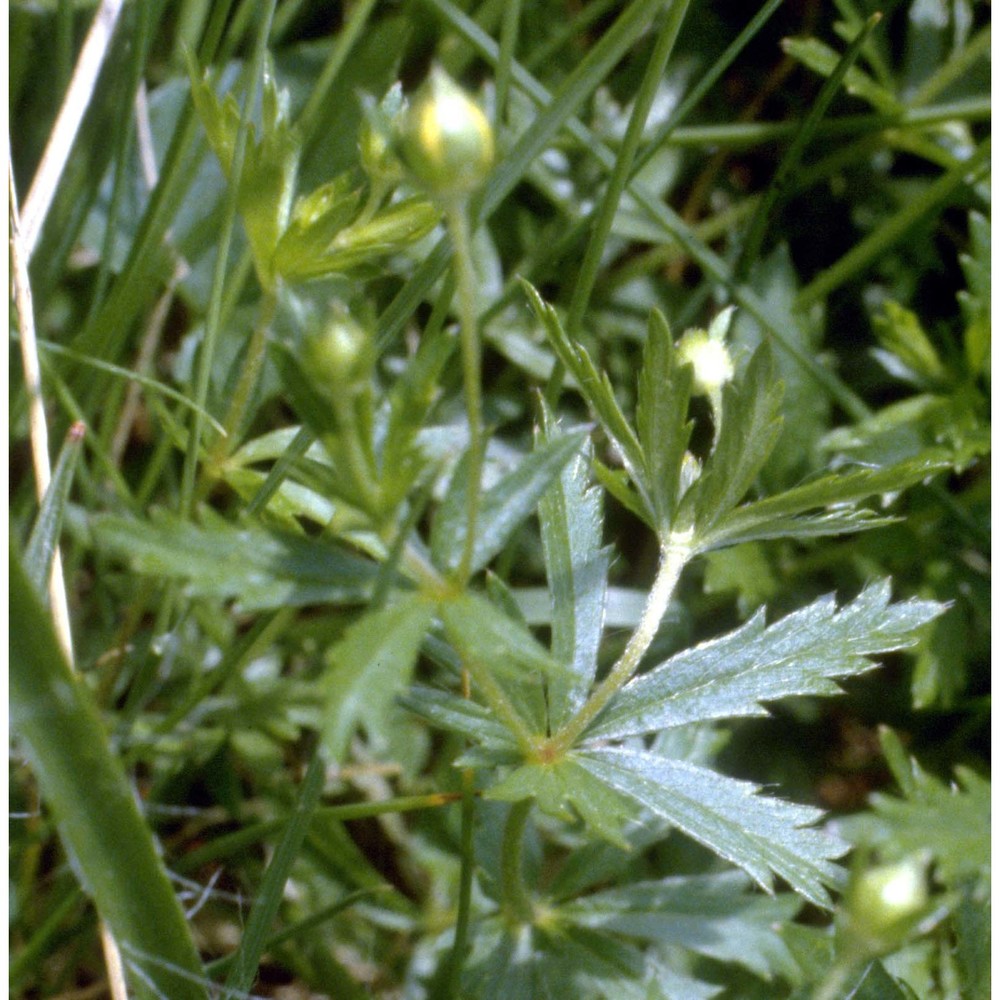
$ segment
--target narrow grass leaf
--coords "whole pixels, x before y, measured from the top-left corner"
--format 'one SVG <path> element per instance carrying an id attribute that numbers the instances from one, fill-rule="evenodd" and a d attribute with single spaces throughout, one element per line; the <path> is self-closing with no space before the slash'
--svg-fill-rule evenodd
<path id="1" fill-rule="evenodd" d="M 641 82 L 635 97 L 630 117 L 600 204 L 593 213 L 593 224 L 584 256 L 573 282 L 573 290 L 567 318 L 567 327 L 570 338 L 576 340 L 583 325 L 583 321 L 625 185 L 628 181 L 649 113 L 662 80 L 679 31 L 688 8 L 689 0 L 674 0 L 664 17 Z"/>
<path id="2" fill-rule="evenodd" d="M 261 882 L 238 947 L 232 958 L 225 984 L 225 990 L 242 995 L 251 988 L 256 977 L 261 957 L 285 893 L 285 888 L 293 865 L 301 850 L 325 783 L 327 761 L 321 748 L 317 748 L 310 760 L 293 810 Z"/>
<path id="3" fill-rule="evenodd" d="M 32 584 L 39 594 L 44 594 L 50 574 L 53 558 L 56 550 L 77 463 L 80 457 L 85 429 L 82 423 L 74 423 L 68 432 L 43 500 L 25 551 L 24 564 Z"/>
<path id="4" fill-rule="evenodd" d="M 767 715 L 763 703 L 794 695 L 835 695 L 841 691 L 833 679 L 859 674 L 877 666 L 870 657 L 911 646 L 916 642 L 919 629 L 941 614 L 945 607 L 933 601 L 912 600 L 890 604 L 891 589 L 888 580 L 867 587 L 854 601 L 838 609 L 832 596 L 825 597 L 767 627 L 761 610 L 749 622 L 727 635 L 685 650 L 624 686 L 590 732 L 596 738 L 619 738 L 713 719 Z"/>
<path id="5" fill-rule="evenodd" d="M 73 676 L 60 651 L 53 628 L 13 546 L 10 550 L 10 614 L 17 625 L 10 633 L 10 704 L 12 731 L 29 758 L 43 798 L 56 819 L 61 838 L 76 874 L 123 949 L 157 958 L 157 962 L 139 960 L 141 978 L 152 984 L 152 992 L 180 1000 L 205 1000 L 201 965 L 185 920 L 119 761 L 112 755 L 103 724 L 86 688 Z"/>
<path id="6" fill-rule="evenodd" d="M 574 754 L 584 767 L 615 790 L 651 810 L 732 863 L 744 869 L 765 891 L 772 892 L 772 875 L 778 875 L 817 906 L 828 908 L 831 901 L 825 886 L 842 884 L 842 871 L 831 861 L 845 853 L 848 846 L 829 834 L 809 828 L 823 816 L 817 809 L 759 795 L 760 787 L 681 761 L 668 759 L 651 752 L 617 748 L 594 748 Z"/>

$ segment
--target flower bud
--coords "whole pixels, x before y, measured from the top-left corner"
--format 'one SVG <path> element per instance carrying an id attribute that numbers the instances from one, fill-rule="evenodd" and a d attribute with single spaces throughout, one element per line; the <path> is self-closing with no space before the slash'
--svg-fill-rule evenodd
<path id="1" fill-rule="evenodd" d="M 679 364 L 690 364 L 693 369 L 692 394 L 699 395 L 716 396 L 720 391 L 722 386 L 733 378 L 734 372 L 733 364 L 727 348 L 720 340 L 713 339 L 705 330 L 695 329 L 687 332 L 682 336 L 677 346 L 677 360 Z"/>
<path id="2" fill-rule="evenodd" d="M 446 200 L 463 197 L 480 185 L 491 169 L 494 155 L 494 142 L 492 129 L 486 115 L 443 70 L 435 66 L 399 122 L 399 146 L 402 157 L 416 179 L 433 195 Z"/>
<path id="3" fill-rule="evenodd" d="M 350 389 L 368 378 L 373 362 L 372 339 L 343 307 L 337 306 L 334 310 L 329 320 L 322 329 L 307 338 L 304 345 L 304 358 L 318 382 L 325 384 L 335 392 Z"/>
<path id="4" fill-rule="evenodd" d="M 845 898 L 843 929 L 869 954 L 880 954 L 899 946 L 926 912 L 929 899 L 926 870 L 930 858 L 924 853 L 919 853 L 897 862 L 869 867 L 853 877 Z"/>

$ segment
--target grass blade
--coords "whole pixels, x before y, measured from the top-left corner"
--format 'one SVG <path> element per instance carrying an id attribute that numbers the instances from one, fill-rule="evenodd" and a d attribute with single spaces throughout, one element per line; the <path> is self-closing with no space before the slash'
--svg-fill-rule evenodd
<path id="1" fill-rule="evenodd" d="M 300 851 L 325 783 L 326 763 L 324 755 L 318 747 L 310 760 L 294 809 L 273 857 L 266 871 L 238 948 L 234 955 L 225 983 L 230 995 L 247 992 L 252 984 L 275 917 L 278 911 L 292 866 Z"/>
<path id="2" fill-rule="evenodd" d="M 74 679 L 61 653 L 51 623 L 30 582 L 18 554 L 10 548 L 10 615 L 18 625 L 10 633 L 10 704 L 12 729 L 25 748 L 45 800 L 58 822 L 60 834 L 75 871 L 125 953 L 136 957 L 137 975 L 151 985 L 150 992 L 180 1000 L 204 1000 L 200 962 L 187 925 L 120 763 L 112 756 L 101 719 L 86 689 Z"/>
<path id="3" fill-rule="evenodd" d="M 24 561 L 31 582 L 39 593 L 44 591 L 49 576 L 76 467 L 82 448 L 82 443 L 85 430 L 82 423 L 74 423 L 67 434 L 66 439 L 26 548 Z"/>

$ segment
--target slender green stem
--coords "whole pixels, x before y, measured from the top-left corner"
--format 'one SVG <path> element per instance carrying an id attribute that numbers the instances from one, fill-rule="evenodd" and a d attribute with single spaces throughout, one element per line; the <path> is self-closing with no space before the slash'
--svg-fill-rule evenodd
<path id="1" fill-rule="evenodd" d="M 638 173 L 674 134 L 678 126 L 699 103 L 734 61 L 739 54 L 776 11 L 782 0 L 768 0 L 740 33 L 719 57 L 714 60 L 707 73 L 699 79 L 666 121 L 661 125 L 636 158 L 630 173 L 630 180 Z"/>
<path id="2" fill-rule="evenodd" d="M 581 267 L 577 275 L 566 321 L 567 336 L 574 342 L 578 339 L 583 320 L 600 265 L 606 243 L 641 140 L 647 117 L 662 79 L 688 5 L 688 0 L 675 0 L 665 18 L 636 97 L 621 147 L 618 151 L 605 193 L 598 211 Z"/>
<path id="3" fill-rule="evenodd" d="M 296 123 L 297 127 L 306 135 L 314 139 L 314 130 L 323 109 L 329 105 L 331 90 L 354 45 L 361 34 L 375 5 L 376 0 L 361 0 L 351 7 L 346 23 L 337 38 L 314 86 L 306 105 Z"/>
<path id="4" fill-rule="evenodd" d="M 801 290 L 795 300 L 795 308 L 800 310 L 808 308 L 828 295 L 866 267 L 901 238 L 903 234 L 923 216 L 944 201 L 988 160 L 992 143 L 987 137 L 969 159 L 948 171 L 927 187 L 924 192 L 905 205 L 889 219 Z"/>
<path id="5" fill-rule="evenodd" d="M 348 386 L 337 386 L 331 396 L 338 425 L 337 441 L 343 445 L 343 454 L 352 483 L 362 501 L 365 510 L 377 527 L 381 517 L 381 502 L 374 469 L 369 455 L 363 444 L 355 409 L 355 398 Z"/>
<path id="6" fill-rule="evenodd" d="M 245 358 L 223 422 L 224 433 L 218 437 L 211 450 L 204 466 L 204 472 L 210 477 L 217 475 L 220 467 L 235 446 L 253 392 L 258 382 L 264 361 L 268 334 L 277 309 L 277 294 L 273 291 L 267 291 L 262 299 L 259 318 L 248 343 Z"/>
<path id="7" fill-rule="evenodd" d="M 508 924 L 514 926 L 530 922 L 533 911 L 532 901 L 523 876 L 523 852 L 526 824 L 533 805 L 533 799 L 524 799 L 513 804 L 507 818 L 501 846 L 501 911 Z"/>
<path id="8" fill-rule="evenodd" d="M 471 769 L 464 769 L 461 776 L 462 788 L 460 850 L 461 863 L 455 928 L 452 949 L 448 961 L 445 996 L 458 997 L 461 971 L 467 950 L 471 915 L 471 904 L 472 886 L 475 863 L 474 836 L 475 803 L 474 794 L 474 776 Z"/>
<path id="9" fill-rule="evenodd" d="M 498 137 L 504 122 L 511 80 L 511 69 L 517 44 L 521 12 L 522 0 L 508 0 L 505 5 L 501 30 L 499 57 L 496 78 L 496 93 L 494 123 L 494 131 Z"/>
<path id="10" fill-rule="evenodd" d="M 357 218 L 352 222 L 352 228 L 359 228 L 368 223 L 378 210 L 387 195 L 391 189 L 391 185 L 374 178 L 371 182 L 365 203 Z"/>
<path id="11" fill-rule="evenodd" d="M 484 451 L 482 423 L 481 375 L 481 353 L 476 316 L 476 281 L 472 263 L 470 229 L 466 202 L 459 202 L 448 207 L 446 214 L 454 248 L 454 263 L 459 301 L 464 392 L 470 440 L 469 451 L 466 517 L 466 534 L 463 552 L 456 578 L 463 584 L 470 578 L 474 549 Z"/>
<path id="12" fill-rule="evenodd" d="M 737 280 L 743 280 L 759 254 L 764 241 L 766 228 L 787 185 L 788 179 L 797 168 L 807 145 L 813 137 L 822 118 L 839 89 L 848 72 L 861 53 L 863 46 L 881 19 L 881 14 L 876 13 L 869 18 L 843 54 L 801 123 L 795 136 L 781 160 L 763 197 L 758 203 L 747 233 L 734 273 Z"/>
<path id="13" fill-rule="evenodd" d="M 215 262 L 210 300 L 205 326 L 205 337 L 199 352 L 195 397 L 202 410 L 207 399 L 219 329 L 231 239 L 236 217 L 239 185 L 249 134 L 251 112 L 262 84 L 265 50 L 277 0 L 271 0 L 264 7 L 253 54 L 251 81 L 243 107 L 232 158 L 230 182 L 226 195 L 224 218 Z M 204 422 L 196 410 L 191 426 L 183 470 L 180 505 L 182 516 L 190 516 L 194 504 L 198 461 Z"/>
<path id="14" fill-rule="evenodd" d="M 615 694 L 634 674 L 655 636 L 683 569 L 694 553 L 693 539 L 690 533 L 668 536 L 662 550 L 660 566 L 638 625 L 622 654 L 609 673 L 577 713 L 544 747 L 546 758 L 555 758 L 568 751 Z"/>

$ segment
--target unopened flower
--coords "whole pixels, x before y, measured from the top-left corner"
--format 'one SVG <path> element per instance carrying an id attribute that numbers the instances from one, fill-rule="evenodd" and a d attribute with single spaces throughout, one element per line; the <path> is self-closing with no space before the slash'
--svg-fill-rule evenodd
<path id="1" fill-rule="evenodd" d="M 446 201 L 464 197 L 481 184 L 493 166 L 494 142 L 492 127 L 482 109 L 438 67 L 434 67 L 399 121 L 399 149 L 404 161 L 414 176 L 433 196 Z"/>
<path id="2" fill-rule="evenodd" d="M 842 927 L 858 947 L 870 955 L 880 954 L 898 947 L 912 931 L 917 922 L 927 913 L 929 894 L 926 871 L 930 858 L 924 853 L 918 853 L 899 861 L 866 868 L 854 876 L 845 896 Z"/>
<path id="3" fill-rule="evenodd" d="M 304 342 L 305 359 L 319 382 L 326 385 L 334 392 L 347 390 L 367 379 L 371 369 L 373 358 L 373 345 L 371 336 L 359 325 L 343 307 L 335 307 L 327 323 Z"/>

